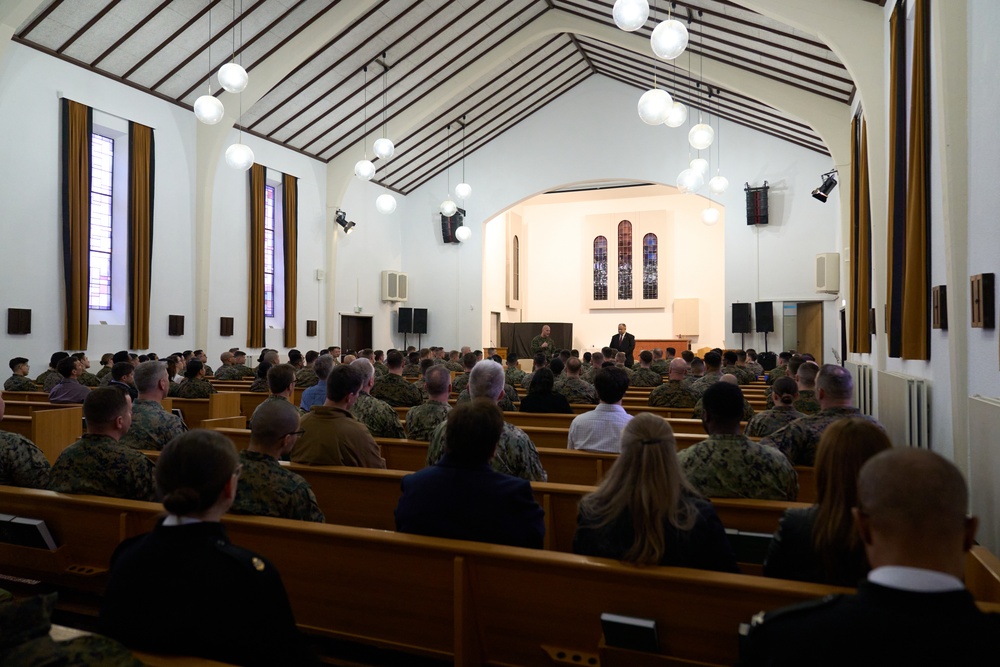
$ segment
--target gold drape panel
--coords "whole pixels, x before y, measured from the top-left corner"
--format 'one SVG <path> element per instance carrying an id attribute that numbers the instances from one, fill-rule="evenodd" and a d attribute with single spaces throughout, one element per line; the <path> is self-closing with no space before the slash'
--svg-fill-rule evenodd
<path id="1" fill-rule="evenodd" d="M 929 315 L 930 291 L 929 198 L 928 182 L 929 168 L 929 96 L 930 92 L 929 69 L 929 26 L 926 0 L 916 0 L 915 7 L 911 93 L 909 158 L 903 298 L 901 356 L 906 359 L 930 359 L 930 319 Z"/>
<path id="2" fill-rule="evenodd" d="M 264 348 L 265 330 L 264 281 L 264 227 L 266 171 L 265 166 L 254 163 L 249 170 L 249 191 L 250 195 L 249 208 L 249 277 L 248 336 L 247 347 L 252 348 Z"/>
<path id="3" fill-rule="evenodd" d="M 906 129 L 905 104 L 905 0 L 898 0 L 890 20 L 889 129 L 889 187 L 887 229 L 887 286 L 886 321 L 889 357 L 900 357 L 902 341 L 902 316 L 906 207 L 906 173 L 905 169 L 906 153 L 905 135 Z"/>
<path id="4" fill-rule="evenodd" d="M 88 345 L 89 309 L 89 267 L 92 111 L 89 107 L 67 99 L 62 100 L 62 189 L 62 221 L 65 299 L 65 327 L 64 348 L 70 350 L 86 350 Z"/>
<path id="5" fill-rule="evenodd" d="M 284 274 L 284 301 L 285 307 L 284 330 L 284 346 L 290 348 L 295 347 L 297 334 L 297 178 L 284 173 L 282 178 L 283 206 Z"/>
<path id="6" fill-rule="evenodd" d="M 153 228 L 154 176 L 154 140 L 152 128 L 129 122 L 129 201 L 128 225 L 129 233 L 129 347 L 134 350 L 147 349 L 149 344 L 150 296 Z"/>
<path id="7" fill-rule="evenodd" d="M 869 327 L 869 313 L 871 306 L 871 219 L 866 121 L 856 116 L 852 122 L 852 146 L 851 237 L 850 241 L 851 263 L 851 351 L 858 353 L 871 353 L 871 337 Z"/>

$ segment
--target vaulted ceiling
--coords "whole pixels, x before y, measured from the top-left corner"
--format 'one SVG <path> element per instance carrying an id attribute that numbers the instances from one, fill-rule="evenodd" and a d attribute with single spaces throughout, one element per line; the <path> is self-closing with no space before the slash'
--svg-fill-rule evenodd
<path id="1" fill-rule="evenodd" d="M 397 155 L 378 166 L 377 181 L 406 194 L 593 75 L 609 77 L 636 89 L 636 98 L 656 80 L 684 104 L 814 151 L 828 153 L 822 141 L 808 125 L 749 95 L 701 82 L 701 62 L 717 61 L 848 106 L 855 88 L 843 64 L 827 46 L 806 34 L 726 0 L 651 1 L 650 19 L 636 34 L 647 38 L 656 24 L 671 15 L 689 25 L 689 49 L 674 63 L 656 59 L 647 45 L 641 51 L 576 32 L 558 32 L 498 59 L 499 65 L 483 67 L 522 30 L 551 11 L 597 26 L 614 28 L 611 0 L 380 0 L 304 60 L 252 106 L 241 110 L 239 125 L 245 131 L 326 162 L 347 153 L 361 157 L 385 125 L 414 104 L 438 103 L 436 112 L 401 136 L 392 136 Z M 340 3 L 327 0 L 47 0 L 15 31 L 14 40 L 188 108 L 206 91 L 221 92 L 214 72 L 233 56 L 254 77 L 254 69 Z M 471 69 L 479 74 L 460 94 L 436 100 L 448 78 Z"/>

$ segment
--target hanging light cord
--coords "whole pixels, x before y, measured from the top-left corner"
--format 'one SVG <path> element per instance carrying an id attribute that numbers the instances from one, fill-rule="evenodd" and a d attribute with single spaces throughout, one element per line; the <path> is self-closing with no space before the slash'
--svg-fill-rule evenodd
<path id="1" fill-rule="evenodd" d="M 466 124 L 465 120 L 466 116 L 464 114 L 462 117 L 463 124 L 462 125 L 463 132 L 462 133 L 462 182 L 465 183 L 466 182 L 465 175 L 465 146 Z"/>
<path id="2" fill-rule="evenodd" d="M 362 110 L 363 116 L 363 135 L 361 140 L 362 142 L 364 153 L 364 159 L 367 160 L 367 147 L 366 143 L 367 129 L 367 65 L 363 65 L 364 81 L 363 89 L 364 99 L 364 106 Z"/>

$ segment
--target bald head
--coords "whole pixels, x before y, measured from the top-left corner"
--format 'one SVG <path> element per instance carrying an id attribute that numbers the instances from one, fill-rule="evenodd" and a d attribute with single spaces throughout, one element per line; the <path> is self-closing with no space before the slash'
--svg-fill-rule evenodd
<path id="1" fill-rule="evenodd" d="M 735 385 L 739 385 L 739 382 L 735 375 L 729 374 L 724 374 L 720 377 L 720 381 Z"/>
<path id="2" fill-rule="evenodd" d="M 291 449 L 298 436 L 294 434 L 299 430 L 299 413 L 292 403 L 285 400 L 272 400 L 260 404 L 254 413 L 251 424 L 250 450 L 267 454 L 277 458 Z"/>
<path id="3" fill-rule="evenodd" d="M 687 363 L 681 358 L 675 358 L 670 362 L 669 369 L 669 375 L 670 379 L 675 381 L 684 379 L 687 371 Z"/>
<path id="4" fill-rule="evenodd" d="M 844 406 L 849 407 L 852 401 L 853 393 L 853 381 L 850 373 L 846 368 L 832 364 L 824 364 L 820 370 L 816 383 L 819 402 L 823 408 Z"/>

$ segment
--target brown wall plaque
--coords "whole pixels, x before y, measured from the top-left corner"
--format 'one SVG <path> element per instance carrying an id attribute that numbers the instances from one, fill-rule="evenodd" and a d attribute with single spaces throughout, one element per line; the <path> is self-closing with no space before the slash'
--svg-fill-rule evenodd
<path id="1" fill-rule="evenodd" d="M 26 335 L 31 333 L 31 309 L 8 308 L 8 328 L 7 333 L 11 335 Z"/>
<path id="2" fill-rule="evenodd" d="M 947 305 L 947 286 L 943 285 L 932 287 L 932 328 L 944 330 L 948 330 Z"/>
<path id="3" fill-rule="evenodd" d="M 220 336 L 228 337 L 234 335 L 234 317 L 220 317 Z"/>
<path id="4" fill-rule="evenodd" d="M 168 334 L 170 336 L 184 336 L 184 316 L 180 315 L 169 315 Z"/>
<path id="5" fill-rule="evenodd" d="M 318 329 L 316 320 L 306 320 L 306 337 L 316 337 Z"/>
<path id="6" fill-rule="evenodd" d="M 994 279 L 995 273 L 984 273 L 971 276 L 970 280 L 971 294 L 971 319 L 973 328 L 993 329 L 995 325 L 995 298 Z"/>

